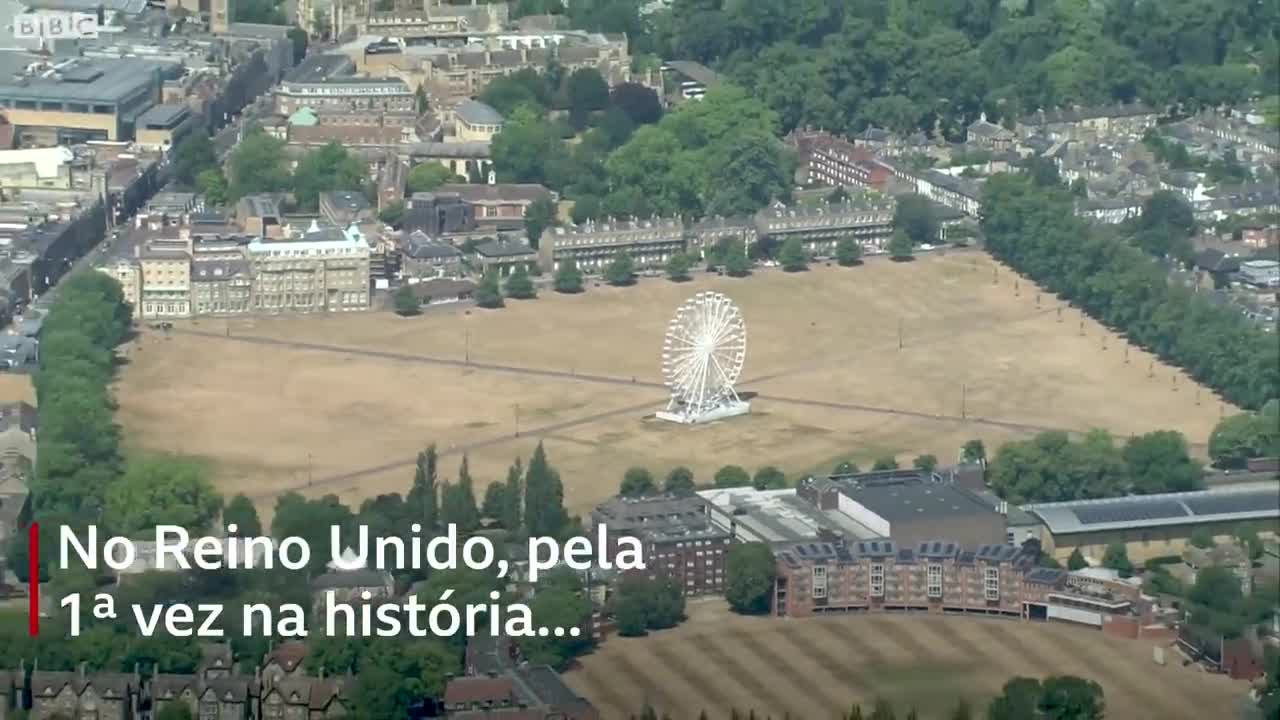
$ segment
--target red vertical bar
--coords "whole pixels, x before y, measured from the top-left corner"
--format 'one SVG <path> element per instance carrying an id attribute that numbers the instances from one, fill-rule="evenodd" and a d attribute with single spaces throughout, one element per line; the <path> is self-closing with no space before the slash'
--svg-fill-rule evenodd
<path id="1" fill-rule="evenodd" d="M 38 636 L 40 612 L 39 593 L 40 582 L 39 571 L 39 524 L 32 522 L 29 527 L 29 635 L 33 637 Z"/>

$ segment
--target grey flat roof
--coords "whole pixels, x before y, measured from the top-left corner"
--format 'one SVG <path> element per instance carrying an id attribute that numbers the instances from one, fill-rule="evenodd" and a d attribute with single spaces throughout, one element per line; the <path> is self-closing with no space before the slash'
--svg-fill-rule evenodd
<path id="1" fill-rule="evenodd" d="M 718 83 L 719 77 L 713 70 L 699 63 L 691 61 L 683 61 L 673 60 L 666 63 L 669 67 L 692 80 L 709 87 Z"/>
<path id="2" fill-rule="evenodd" d="M 156 83 L 161 63 L 132 58 L 80 60 L 76 64 L 64 69 L 62 79 L 34 76 L 16 80 L 10 79 L 0 84 L 0 98 L 11 100 L 96 103 L 118 103 L 137 93 L 141 89 Z"/>
<path id="3" fill-rule="evenodd" d="M 491 154 L 489 141 L 467 141 L 465 142 L 423 142 L 409 145 L 409 154 L 412 156 L 454 158 L 489 158 Z"/>
<path id="4" fill-rule="evenodd" d="M 1137 529 L 1211 522 L 1238 521 L 1280 518 L 1280 481 L 1271 480 L 1222 486 L 1199 491 L 1027 505 L 1022 508 L 1040 518 L 1053 534 L 1062 534 Z"/>
<path id="5" fill-rule="evenodd" d="M 336 74 L 345 73 L 354 70 L 354 64 L 349 57 L 339 54 L 321 54 L 308 57 L 286 75 L 285 80 L 291 82 L 313 83 L 322 81 Z"/>
<path id="6" fill-rule="evenodd" d="M 486 103 L 474 100 L 467 100 L 458 105 L 455 112 L 458 117 L 470 124 L 501 124 L 505 118 L 495 109 Z"/>
<path id="7" fill-rule="evenodd" d="M 858 488 L 842 487 L 841 492 L 892 524 L 899 521 L 951 517 L 962 515 L 986 515 L 995 513 L 995 509 L 973 494 L 951 484 L 930 482 L 908 482 L 901 484 L 875 485 Z"/>
<path id="8" fill-rule="evenodd" d="M 157 104 L 148 109 L 137 118 L 136 124 L 140 126 L 156 125 L 166 127 L 175 123 L 190 115 L 190 109 L 187 105 L 173 104 Z"/>

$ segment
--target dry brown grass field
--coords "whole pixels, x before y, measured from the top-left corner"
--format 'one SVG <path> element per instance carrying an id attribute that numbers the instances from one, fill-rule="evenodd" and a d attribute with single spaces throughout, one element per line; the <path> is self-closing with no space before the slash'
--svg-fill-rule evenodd
<path id="1" fill-rule="evenodd" d="M 787 620 L 731 616 L 720 605 L 709 612 L 693 605 L 690 622 L 643 638 L 611 638 L 564 677 L 573 688 L 595 703 L 606 718 L 626 718 L 647 703 L 679 720 L 692 720 L 705 708 L 710 717 L 725 718 L 729 707 L 755 708 L 757 717 L 834 720 L 855 701 L 867 708 L 879 697 L 892 701 L 901 717 L 914 705 L 922 718 L 944 718 L 962 696 L 975 707 L 974 717 L 985 717 L 985 706 L 1010 677 L 1070 674 L 1095 680 L 1104 687 L 1107 718 L 1185 718 L 1232 717 L 1247 685 L 1182 665 L 1175 653 L 1167 652 L 1168 666 L 1154 665 L 1151 643 L 1113 638 L 1076 626 L 969 617 L 870 615 Z"/>
<path id="2" fill-rule="evenodd" d="M 1104 426 L 1120 437 L 1157 428 L 1175 428 L 1201 444 L 1224 408 L 1214 396 L 1072 310 L 976 251 L 926 257 L 902 265 L 876 258 L 859 268 L 816 267 L 807 273 L 760 272 L 747 280 L 706 276 L 681 285 L 653 278 L 630 288 L 591 287 L 579 296 L 543 292 L 537 301 L 512 301 L 500 312 L 441 306 L 411 320 L 385 313 L 189 321 L 164 334 L 148 330 L 121 351 L 129 358 L 116 388 L 125 435 L 135 447 L 188 453 L 210 458 L 225 492 L 247 492 L 265 505 L 284 489 L 337 493 L 349 500 L 408 488 L 413 455 L 432 441 L 450 456 L 443 465 L 450 473 L 465 449 L 478 483 L 502 477 L 508 464 L 542 440 L 563 477 L 568 504 L 580 512 L 613 492 L 625 466 L 642 463 L 658 473 L 685 463 L 704 481 L 723 464 L 777 465 L 792 475 L 828 468 L 843 458 L 866 462 L 893 453 L 904 463 L 921 452 L 951 459 L 965 440 L 979 436 L 991 447 L 1046 427 L 1080 430 Z M 647 418 L 664 403 L 659 359 L 666 322 L 682 301 L 704 288 L 726 292 L 741 306 L 749 339 L 741 390 L 756 394 L 751 416 L 696 428 L 680 428 Z"/>

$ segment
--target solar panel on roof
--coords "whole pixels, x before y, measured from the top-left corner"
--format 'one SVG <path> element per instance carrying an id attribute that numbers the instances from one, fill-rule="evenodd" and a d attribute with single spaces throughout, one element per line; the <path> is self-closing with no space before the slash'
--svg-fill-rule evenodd
<path id="1" fill-rule="evenodd" d="M 1171 501 L 1133 501 L 1129 502 L 1108 503 L 1091 506 L 1079 507 L 1071 510 L 1083 525 L 1109 523 L 1119 523 L 1183 517 L 1188 514 L 1179 502 Z"/>
<path id="2" fill-rule="evenodd" d="M 1208 496 L 1183 501 L 1195 515 L 1209 515 L 1258 511 L 1280 508 L 1280 494 L 1269 492 L 1260 493 L 1246 493 L 1216 496 Z"/>

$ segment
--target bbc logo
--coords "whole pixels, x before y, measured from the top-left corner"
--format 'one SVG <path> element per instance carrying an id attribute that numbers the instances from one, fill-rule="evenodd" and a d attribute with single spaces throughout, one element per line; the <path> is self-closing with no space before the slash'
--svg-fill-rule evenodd
<path id="1" fill-rule="evenodd" d="M 20 39 L 52 39 L 95 38 L 99 37 L 99 25 L 97 15 L 77 12 L 38 12 L 18 15 L 14 17 L 14 37 Z"/>

